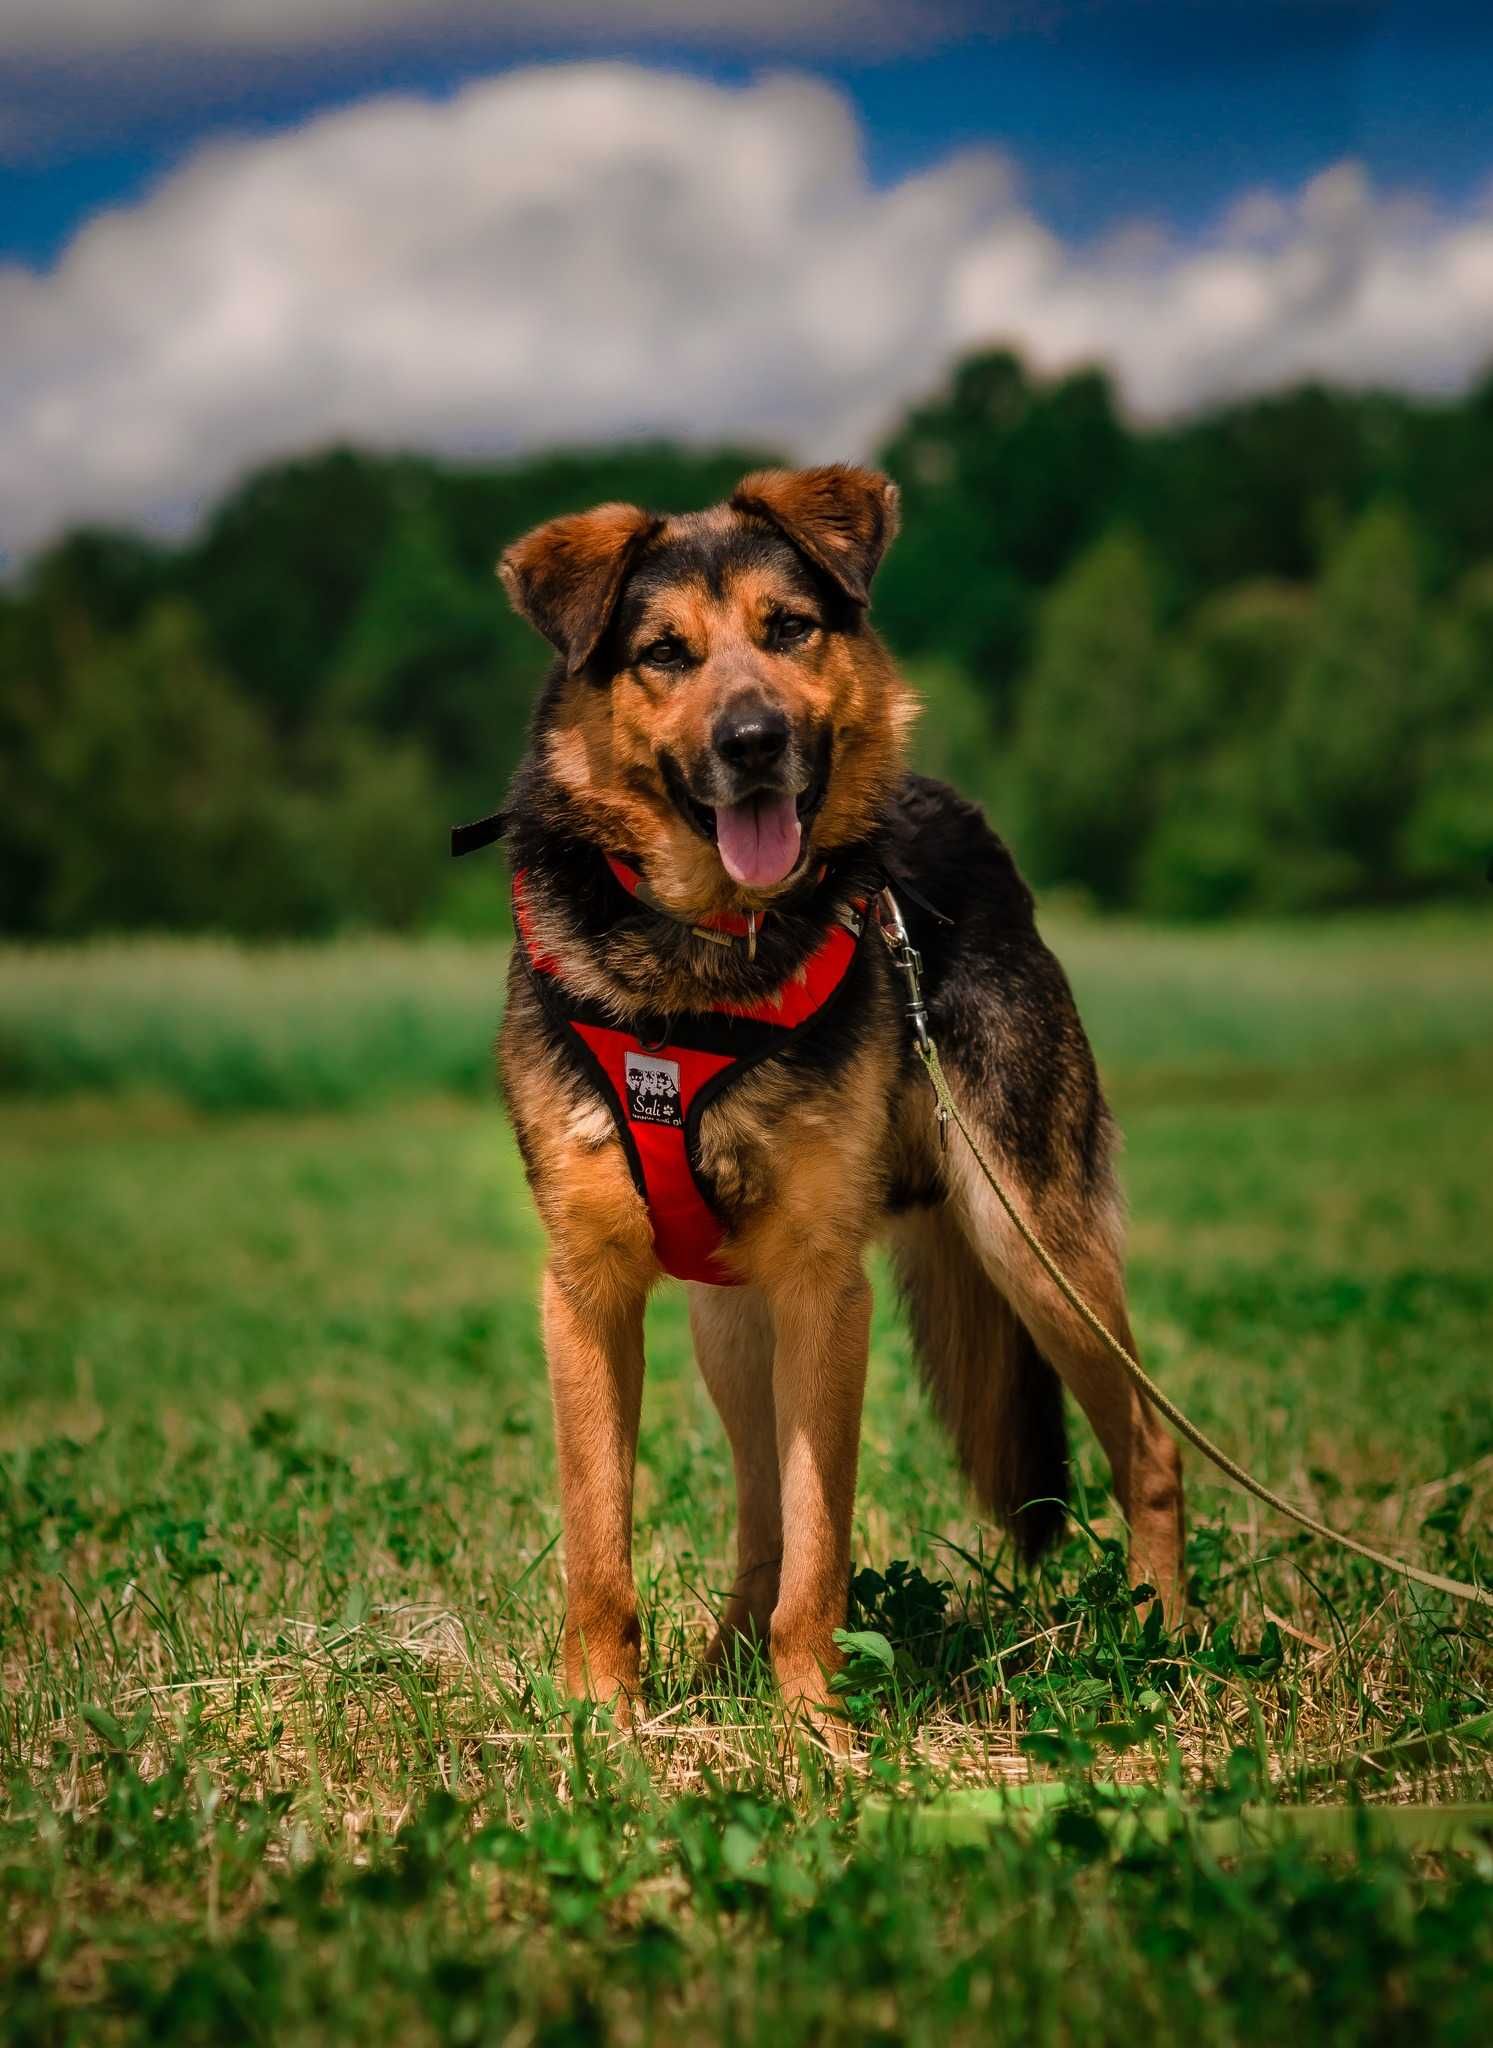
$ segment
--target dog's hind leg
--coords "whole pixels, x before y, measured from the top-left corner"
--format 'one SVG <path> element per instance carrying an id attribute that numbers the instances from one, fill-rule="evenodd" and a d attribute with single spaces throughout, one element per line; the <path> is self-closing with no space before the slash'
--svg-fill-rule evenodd
<path id="1" fill-rule="evenodd" d="M 980 1265 L 1086 1414 L 1108 1459 L 1118 1500 L 1130 1528 L 1132 1578 L 1155 1587 L 1172 1619 L 1179 1617 L 1182 1601 L 1183 1499 L 1179 1448 L 1149 1404 L 1140 1396 L 1115 1358 L 1066 1301 L 1017 1232 L 962 1141 L 951 1139 L 947 1168 L 953 1210 Z M 979 1143 L 1022 1215 L 1098 1318 L 1134 1356 L 1134 1339 L 1127 1314 L 1118 1198 L 1106 1171 L 1086 1185 L 1080 1174 L 1058 1172 L 1036 1194 L 976 1111 L 970 1121 Z"/>
<path id="2" fill-rule="evenodd" d="M 758 1288 L 690 1285 L 690 1317 L 697 1363 L 726 1431 L 733 1459 L 737 1497 L 736 1576 L 706 1654 L 708 1665 L 720 1661 L 738 1638 L 765 1644 L 779 1588 L 782 1547 L 782 1526 L 773 1380 L 774 1333 L 767 1302 Z"/>
<path id="3" fill-rule="evenodd" d="M 974 1253 L 951 1206 L 940 1204 L 899 1215 L 892 1228 L 891 1247 L 923 1383 L 981 1508 L 1011 1531 L 1020 1557 L 1029 1562 L 1046 1550 L 1063 1530 L 1068 1486 L 1068 1456 L 1062 1385 Z"/>

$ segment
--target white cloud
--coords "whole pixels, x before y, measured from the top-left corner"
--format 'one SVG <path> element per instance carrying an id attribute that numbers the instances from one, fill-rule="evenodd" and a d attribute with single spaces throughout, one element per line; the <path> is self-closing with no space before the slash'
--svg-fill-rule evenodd
<path id="1" fill-rule="evenodd" d="M 472 456 L 639 433 L 751 438 L 813 454 L 858 452 L 965 347 L 1009 339 L 1046 370 L 1106 359 L 1135 407 L 1156 414 L 1312 373 L 1433 390 L 1457 386 L 1493 355 L 1493 207 L 1456 219 L 1374 191 L 1353 166 L 1333 168 L 1294 195 L 1250 198 L 1200 247 L 1139 230 L 1095 251 L 1069 248 L 1030 215 L 1006 160 L 969 152 L 883 192 L 867 182 L 854 114 L 829 87 L 781 76 L 739 91 L 627 65 L 574 65 L 510 73 L 439 104 L 416 98 L 374 100 L 280 136 L 205 150 L 138 206 L 93 220 L 50 273 L 0 269 L 1 543 L 21 551 L 82 516 L 180 527 L 251 462 L 338 438 Z"/>
<path id="2" fill-rule="evenodd" d="M 1455 389 L 1493 361 L 1493 194 L 1470 216 L 1451 219 L 1404 195 L 1377 195 L 1360 167 L 1347 162 L 1325 171 L 1292 196 L 1250 194 L 1203 246 L 1182 247 L 1161 236 L 1120 237 L 1099 254 L 1078 258 L 1014 215 L 972 248 L 960 268 L 953 326 L 962 339 L 1008 327 L 1036 367 L 1057 370 L 1087 358 L 1110 363 L 1132 408 L 1143 414 L 1171 414 L 1214 399 L 1269 389 L 1306 376 L 1432 392 Z"/>

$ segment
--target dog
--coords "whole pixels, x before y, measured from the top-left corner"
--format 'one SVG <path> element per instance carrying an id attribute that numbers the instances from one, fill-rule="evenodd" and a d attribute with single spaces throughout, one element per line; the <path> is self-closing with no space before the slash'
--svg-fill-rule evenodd
<path id="1" fill-rule="evenodd" d="M 784 1702 L 834 1739 L 830 1685 L 847 1608 L 851 1525 L 871 1311 L 866 1249 L 888 1238 L 924 1384 L 978 1502 L 1032 1561 L 1063 1529 L 1068 1475 L 1063 1389 L 1072 1393 L 1101 1441 L 1130 1533 L 1131 1571 L 1177 1611 L 1184 1508 L 1177 1446 L 1011 1228 L 958 1135 L 945 1144 L 883 924 L 888 887 L 921 958 L 928 1023 L 962 1113 L 1039 1235 L 1112 1332 L 1131 1348 L 1110 1115 L 1064 973 L 1036 932 L 1032 895 L 978 807 L 904 765 L 917 703 L 868 621 L 872 577 L 899 524 L 896 486 L 864 467 L 833 465 L 748 475 L 724 505 L 678 517 L 613 503 L 539 526 L 504 552 L 498 570 L 514 606 L 557 650 L 501 821 L 512 852 L 516 930 L 498 1058 L 506 1103 L 548 1244 L 541 1312 L 554 1412 L 567 1582 L 565 1682 L 629 1719 L 640 1688 L 640 1639 L 630 1545 L 647 1296 L 665 1271 L 686 1280 L 697 1362 L 730 1440 L 738 1507 L 736 1575 L 706 1657 L 718 1665 L 746 1638 L 767 1646 Z"/>

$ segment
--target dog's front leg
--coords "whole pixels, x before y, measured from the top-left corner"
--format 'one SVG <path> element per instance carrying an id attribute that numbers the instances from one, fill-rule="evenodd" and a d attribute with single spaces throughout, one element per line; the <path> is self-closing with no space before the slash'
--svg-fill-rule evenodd
<path id="1" fill-rule="evenodd" d="M 830 1700 L 829 1680 L 844 1660 L 833 1638 L 846 1621 L 850 1542 L 870 1330 L 871 1292 L 861 1267 L 795 1262 L 783 1284 L 767 1288 L 774 1326 L 773 1388 L 779 1462 L 784 1546 L 778 1600 L 770 1621 L 773 1664 L 786 1704 L 807 1714 L 840 1747 L 843 1730 L 814 1712 Z"/>
<path id="2" fill-rule="evenodd" d="M 616 1268 L 582 1266 L 553 1257 L 543 1281 L 543 1324 L 553 1403 L 566 1558 L 565 1676 L 570 1693 L 612 1702 L 620 1720 L 627 1721 L 639 1684 L 639 1627 L 632 1564 L 632 1511 L 635 1462 L 644 1367 L 643 1320 L 646 1285 L 620 1284 Z"/>

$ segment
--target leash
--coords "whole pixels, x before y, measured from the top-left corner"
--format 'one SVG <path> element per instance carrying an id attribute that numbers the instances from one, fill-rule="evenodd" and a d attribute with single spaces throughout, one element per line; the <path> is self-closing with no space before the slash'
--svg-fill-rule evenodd
<path id="1" fill-rule="evenodd" d="M 977 1143 L 954 1098 L 930 1032 L 922 988 L 922 959 L 911 941 L 895 895 L 888 886 L 875 898 L 875 915 L 893 965 L 904 982 L 906 1014 L 917 1053 L 935 1094 L 941 1141 L 946 1144 L 949 1122 L 958 1129 L 983 1177 L 1018 1234 L 1068 1304 L 1115 1359 L 1139 1393 L 1167 1420 L 1173 1430 L 1242 1490 L 1305 1530 L 1402 1578 L 1457 1599 L 1493 1609 L 1493 1591 L 1412 1565 L 1336 1530 L 1266 1486 L 1216 1444 L 1155 1383 L 1125 1345 L 1116 1338 L 1068 1278 L 1016 1206 Z M 493 843 L 506 834 L 507 814 L 497 813 L 451 830 L 451 851 L 456 858 Z M 748 959 L 755 956 L 758 918 L 752 913 L 741 932 L 695 925 L 695 936 L 728 946 L 745 936 Z M 615 860 L 610 864 L 624 885 L 655 909 L 649 898 Z M 905 892 L 943 924 L 954 922 L 904 883 Z"/>
<path id="2" fill-rule="evenodd" d="M 921 985 L 922 961 L 910 941 L 896 900 L 887 889 L 878 900 L 879 922 L 895 966 L 907 989 L 907 1011 L 916 1050 L 934 1090 L 942 1134 L 951 1121 L 963 1137 L 981 1174 L 1030 1252 L 1073 1310 L 1113 1356 L 1137 1390 L 1166 1419 L 1178 1436 L 1195 1448 L 1237 1486 L 1304 1529 L 1399 1576 L 1459 1600 L 1493 1609 L 1493 1592 L 1470 1583 L 1432 1572 L 1393 1557 L 1331 1527 L 1263 1484 L 1211 1440 L 1152 1379 L 1125 1345 L 1116 1338 L 1058 1265 L 1038 1235 L 1025 1220 L 978 1145 L 955 1100 L 929 1030 Z"/>

